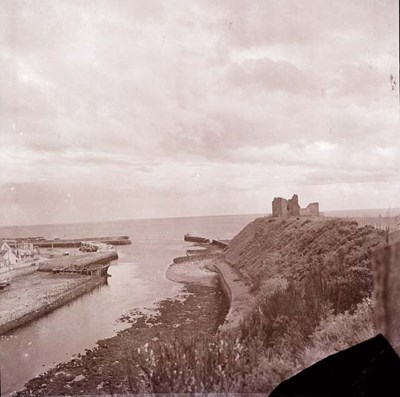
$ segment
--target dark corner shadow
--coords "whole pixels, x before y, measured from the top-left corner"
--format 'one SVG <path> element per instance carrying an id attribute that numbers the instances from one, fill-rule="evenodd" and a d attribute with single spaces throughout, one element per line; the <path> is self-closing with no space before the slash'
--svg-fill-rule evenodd
<path id="1" fill-rule="evenodd" d="M 375 337 L 330 356 L 305 369 L 301 372 L 277 386 L 270 395 L 270 397 L 300 397 L 304 396 L 325 397 L 354 396 L 361 397 L 400 397 L 400 358 L 386 339 L 380 334 Z"/>

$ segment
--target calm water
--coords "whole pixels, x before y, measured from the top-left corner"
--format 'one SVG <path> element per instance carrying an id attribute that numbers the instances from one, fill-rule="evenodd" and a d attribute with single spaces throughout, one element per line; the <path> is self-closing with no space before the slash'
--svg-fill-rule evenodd
<path id="1" fill-rule="evenodd" d="M 119 260 L 108 269 L 112 277 L 108 279 L 108 284 L 100 287 L 42 318 L 1 338 L 0 343 L 1 390 L 3 396 L 22 388 L 25 382 L 61 362 L 69 361 L 73 355 L 84 352 L 84 348 L 93 348 L 99 339 L 112 336 L 119 330 L 129 325 L 117 321 L 117 319 L 135 309 L 154 308 L 159 300 L 179 295 L 182 285 L 165 279 L 165 270 L 175 257 L 184 255 L 190 244 L 183 242 L 183 235 L 188 232 L 192 234 L 212 238 L 230 239 L 249 222 L 255 219 L 256 215 L 243 215 L 239 216 L 202 217 L 107 222 L 95 224 L 54 225 L 0 228 L 0 238 L 38 236 L 66 238 L 101 236 L 130 235 L 133 245 L 118 247 Z"/>

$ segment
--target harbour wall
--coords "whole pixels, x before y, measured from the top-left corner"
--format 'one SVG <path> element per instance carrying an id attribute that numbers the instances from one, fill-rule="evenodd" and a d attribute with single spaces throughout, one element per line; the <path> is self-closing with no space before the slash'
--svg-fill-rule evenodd
<path id="1" fill-rule="evenodd" d="M 107 277 L 91 277 L 84 283 L 79 285 L 71 290 L 66 292 L 52 301 L 46 303 L 38 309 L 35 310 L 15 319 L 4 324 L 0 325 L 0 335 L 4 334 L 29 323 L 30 322 L 35 320 L 72 301 L 80 296 L 89 292 L 99 286 L 107 282 Z"/>
<path id="2" fill-rule="evenodd" d="M 215 240 L 213 239 L 211 243 L 213 245 L 215 245 L 223 249 L 227 248 L 229 244 L 225 242 L 219 240 Z"/>
<path id="3" fill-rule="evenodd" d="M 196 236 L 192 236 L 187 234 L 185 235 L 184 236 L 184 241 L 191 242 L 202 243 L 209 244 L 210 242 L 210 240 L 206 238 Z"/>
<path id="4" fill-rule="evenodd" d="M 38 270 L 44 272 L 57 272 L 63 269 L 70 273 L 80 273 L 91 277 L 85 277 L 84 281 L 59 295 L 48 299 L 41 307 L 5 323 L 0 325 L 0 335 L 14 329 L 24 325 L 62 306 L 80 296 L 107 282 L 108 274 L 107 275 L 108 264 L 113 260 L 118 259 L 118 255 L 114 250 L 110 252 L 87 254 L 81 258 L 65 257 L 44 262 L 34 266 L 28 265 L 23 268 L 18 268 L 6 273 L 7 279 L 14 279 L 18 277 L 25 276 Z"/>
<path id="5" fill-rule="evenodd" d="M 250 292 L 249 289 L 240 276 L 228 263 L 221 258 L 221 259 L 214 263 L 214 267 L 219 276 L 220 283 L 224 292 L 228 298 L 230 303 L 230 308 L 224 323 L 219 327 L 219 331 L 225 331 L 238 326 L 250 308 L 253 301 L 253 297 Z"/>
<path id="6" fill-rule="evenodd" d="M 203 237 L 196 236 L 192 236 L 188 234 L 184 234 L 184 241 L 191 242 L 193 242 L 203 244 L 209 244 L 217 246 L 220 248 L 224 249 L 228 247 L 228 243 L 218 240 L 213 239 L 211 240 L 207 238 Z"/>

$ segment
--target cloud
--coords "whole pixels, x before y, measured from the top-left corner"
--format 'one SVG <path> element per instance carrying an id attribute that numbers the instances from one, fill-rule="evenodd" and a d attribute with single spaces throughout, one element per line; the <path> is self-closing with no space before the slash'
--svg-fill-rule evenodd
<path id="1" fill-rule="evenodd" d="M 319 94 L 320 88 L 318 84 L 309 76 L 305 74 L 292 63 L 285 61 L 275 61 L 265 58 L 255 60 L 251 59 L 245 61 L 240 65 L 234 65 L 230 76 L 232 84 L 237 84 L 237 83 L 255 86 L 255 89 L 269 91 L 285 91 L 293 94 L 306 95 Z"/>
<path id="2" fill-rule="evenodd" d="M 392 74 L 398 82 L 398 44 L 397 3 L 393 1 L 282 1 L 245 1 L 233 0 L 180 2 L 176 1 L 42 1 L 38 3 L 6 0 L 0 3 L 0 65 L 3 83 L 0 93 L 0 198 L 14 208 L 12 215 L 2 214 L 4 223 L 39 222 L 41 212 L 46 222 L 99 218 L 93 209 L 106 208 L 100 217 L 164 216 L 213 213 L 218 208 L 227 212 L 260 212 L 267 207 L 268 197 L 298 189 L 318 200 L 319 188 L 330 207 L 335 207 L 336 193 L 346 185 L 359 198 L 378 183 L 397 183 L 399 166 L 398 91 L 393 91 L 389 79 Z M 379 206 L 375 194 L 361 201 L 362 206 Z M 55 200 L 61 209 L 60 213 L 43 211 Z"/>

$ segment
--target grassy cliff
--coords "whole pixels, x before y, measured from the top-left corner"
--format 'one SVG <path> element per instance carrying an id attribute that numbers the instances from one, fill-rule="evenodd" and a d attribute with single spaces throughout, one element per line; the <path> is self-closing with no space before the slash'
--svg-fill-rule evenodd
<path id="1" fill-rule="evenodd" d="M 229 249 L 225 251 L 224 259 L 236 269 L 251 287 L 256 299 L 249 313 L 237 328 L 214 336 L 199 334 L 177 340 L 165 340 L 151 344 L 138 358 L 145 374 L 146 392 L 260 392 L 267 393 L 283 380 L 328 355 L 360 342 L 374 335 L 372 316 L 373 308 L 370 298 L 372 290 L 371 252 L 384 241 L 384 234 L 371 227 L 358 227 L 357 223 L 342 219 L 321 218 L 317 219 L 299 218 L 278 219 L 265 217 L 257 219 L 245 227 L 230 243 Z"/>
<path id="2" fill-rule="evenodd" d="M 372 280 L 370 254 L 384 239 L 384 234 L 371 226 L 359 227 L 356 222 L 340 219 L 319 218 L 315 219 L 305 218 L 264 218 L 257 219 L 245 227 L 231 242 L 229 248 L 226 252 L 225 258 L 251 285 L 255 293 L 267 293 L 277 285 L 283 282 L 308 283 L 312 277 L 319 294 L 328 295 L 336 312 L 341 312 L 352 309 L 364 298 L 371 294 L 372 286 Z"/>

